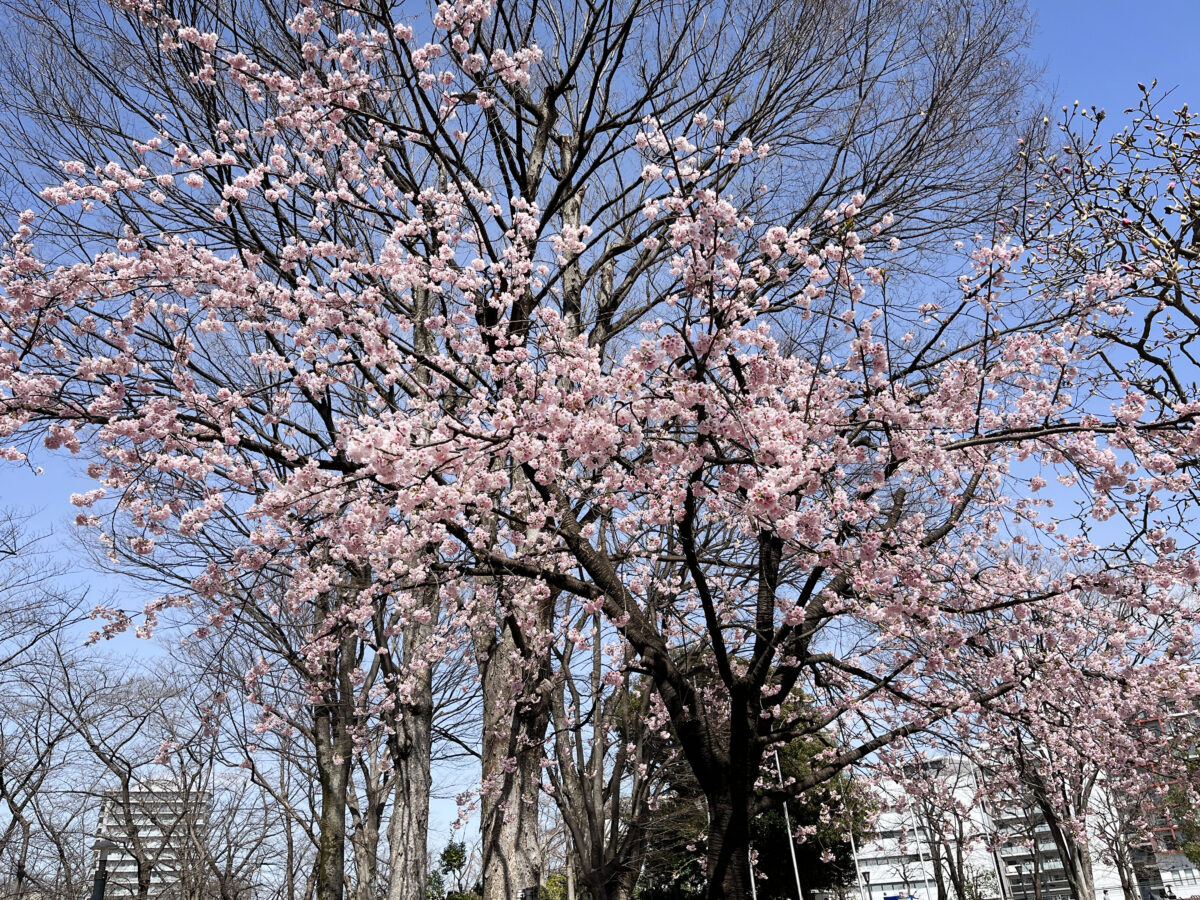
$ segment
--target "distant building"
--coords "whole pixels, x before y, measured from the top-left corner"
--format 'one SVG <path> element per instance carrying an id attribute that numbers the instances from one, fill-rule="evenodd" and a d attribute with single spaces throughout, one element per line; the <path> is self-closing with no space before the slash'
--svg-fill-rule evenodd
<path id="1" fill-rule="evenodd" d="M 153 779 L 130 786 L 129 791 L 113 790 L 103 794 L 96 836 L 117 846 L 108 852 L 105 900 L 125 900 L 138 896 L 139 868 L 149 876 L 148 900 L 172 900 L 183 895 L 187 879 L 204 879 L 197 852 L 206 827 L 211 798 L 207 791 L 189 791 L 173 779 Z"/>
<path id="2" fill-rule="evenodd" d="M 1139 881 L 1147 883 L 1148 889 L 1143 891 L 1143 900 L 1155 900 L 1156 896 L 1187 898 L 1200 897 L 1200 870 L 1182 853 L 1182 847 L 1194 829 L 1177 820 L 1170 806 L 1162 801 L 1156 792 L 1143 799 L 1151 826 L 1150 842 L 1139 850 Z M 1195 708 L 1181 711 L 1168 705 L 1154 715 L 1138 720 L 1137 727 L 1143 731 L 1170 739 L 1173 751 L 1188 759 L 1197 760 L 1200 756 L 1196 743 L 1199 722 Z M 1158 789 L 1170 789 L 1173 783 L 1156 778 Z"/>
<path id="3" fill-rule="evenodd" d="M 1002 865 L 1002 882 L 1007 889 L 1009 900 L 1069 900 L 1072 896 L 1065 869 L 1056 845 L 1040 812 L 1030 808 L 997 811 L 992 818 L 993 833 L 1011 836 L 996 851 Z M 1115 900 L 1121 896 L 1119 878 L 1115 872 L 1110 873 L 1093 857 L 1093 873 L 1096 880 L 1097 897 L 1102 898 L 1104 888 L 1116 888 Z"/>
<path id="4" fill-rule="evenodd" d="M 1036 808 L 997 808 L 975 802 L 976 772 L 967 759 L 950 755 L 921 764 L 945 785 L 945 799 L 956 799 L 963 810 L 956 825 L 965 839 L 951 848 L 957 866 L 968 874 L 976 900 L 1072 900 L 1065 868 L 1049 830 Z M 839 892 L 842 900 L 938 900 L 935 860 L 947 850 L 933 845 L 926 824 L 914 810 L 901 810 L 902 786 L 886 782 L 880 787 L 883 808 L 877 819 L 875 832 L 856 847 L 857 872 L 850 887 Z M 1141 900 L 1187 900 L 1200 897 L 1200 872 L 1178 851 L 1179 829 L 1165 817 L 1156 824 L 1152 842 L 1138 848 L 1134 866 Z M 1124 894 L 1117 871 L 1102 861 L 1100 851 L 1093 851 L 1092 869 L 1096 900 L 1122 900 Z M 829 893 L 823 900 L 831 900 L 839 894 Z"/>
<path id="5" fill-rule="evenodd" d="M 896 801 L 902 794 L 901 785 L 885 782 L 880 799 L 885 803 L 876 821 L 876 831 L 857 848 L 856 892 L 861 900 L 937 900 L 935 859 L 941 850 L 931 845 L 926 825 L 912 809 L 901 811 Z M 923 764 L 945 783 L 948 796 L 957 799 L 967 811 L 961 826 L 968 835 L 984 835 L 993 832 L 985 811 L 975 807 L 972 801 L 975 774 L 967 761 L 958 757 L 943 757 Z M 996 861 L 981 839 L 963 842 L 962 866 L 976 876 L 991 876 L 980 881 L 983 891 L 977 900 L 1002 900 L 996 876 Z"/>

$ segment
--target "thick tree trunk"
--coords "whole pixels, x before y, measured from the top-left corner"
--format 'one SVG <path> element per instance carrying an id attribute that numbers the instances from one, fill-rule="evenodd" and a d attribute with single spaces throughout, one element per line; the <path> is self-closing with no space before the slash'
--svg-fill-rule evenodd
<path id="1" fill-rule="evenodd" d="M 377 783 L 364 788 L 365 810 L 354 810 L 355 801 L 352 792 L 348 792 L 355 827 L 351 834 L 351 844 L 353 851 L 356 871 L 355 900 L 375 900 L 378 896 L 378 847 L 383 805 L 381 795 L 387 787 Z"/>
<path id="2" fill-rule="evenodd" d="M 638 873 L 634 872 L 631 877 L 626 873 L 622 873 L 601 881 L 583 881 L 589 900 L 631 900 Z M 574 887 L 572 882 L 568 888 Z"/>
<path id="3" fill-rule="evenodd" d="M 411 701 L 402 707 L 390 746 L 395 770 L 394 802 L 388 829 L 390 867 L 387 900 L 425 900 L 428 860 L 427 852 L 430 793 L 433 703 L 432 688 L 432 665 L 424 656 L 436 622 L 438 590 L 435 584 L 425 598 L 433 616 L 428 624 L 411 623 L 406 626 L 403 650 L 403 667 L 412 684 Z"/>
<path id="4" fill-rule="evenodd" d="M 391 864 L 387 900 L 423 900 L 426 888 L 429 803 L 431 786 L 430 763 L 430 724 L 427 718 L 420 721 L 411 716 L 404 723 L 404 742 L 411 750 L 398 760 L 392 813 L 388 829 L 388 835 Z"/>
<path id="5" fill-rule="evenodd" d="M 625 867 L 611 877 L 606 887 L 606 894 L 607 900 L 631 900 L 641 867 L 641 855 L 636 859 L 636 868 Z"/>
<path id="6" fill-rule="evenodd" d="M 750 845 L 749 818 L 746 805 L 737 803 L 729 792 L 719 797 L 709 797 L 709 819 L 706 870 L 708 881 L 705 900 L 743 900 L 750 896 L 750 880 L 749 857 Z"/>
<path id="7" fill-rule="evenodd" d="M 326 710 L 319 709 L 316 715 L 317 733 L 316 749 L 321 806 L 319 813 L 316 870 L 316 900 L 342 900 L 344 888 L 346 827 L 346 806 L 350 764 L 349 738 L 342 740 L 340 735 L 332 735 L 328 732 L 337 727 L 329 721 L 339 718 Z M 339 750 L 346 755 L 338 756 Z"/>
<path id="8" fill-rule="evenodd" d="M 151 865 L 143 863 L 140 859 L 137 862 L 137 883 L 136 894 L 137 900 L 148 900 L 151 884 Z"/>
<path id="9" fill-rule="evenodd" d="M 1092 900 L 1095 896 L 1092 861 L 1090 851 L 1073 840 L 1071 848 L 1064 860 L 1064 867 L 1074 900 Z"/>
<path id="10" fill-rule="evenodd" d="M 316 900 L 341 900 L 344 894 L 347 802 L 353 750 L 353 740 L 350 729 L 353 713 L 351 675 L 354 665 L 354 635 L 342 637 L 338 655 L 336 677 L 338 684 L 314 710 L 314 727 L 316 758 L 321 799 L 318 823 L 317 855 L 315 876 Z"/>
<path id="11" fill-rule="evenodd" d="M 1043 789 L 1037 792 L 1038 804 L 1064 867 L 1064 872 L 1074 900 L 1093 900 L 1095 895 L 1091 854 L 1087 847 L 1081 844 L 1060 819 L 1056 808 Z M 1075 809 L 1087 809 L 1088 796 L 1075 798 Z"/>
<path id="12" fill-rule="evenodd" d="M 946 872 L 943 867 L 943 861 L 942 856 L 943 848 L 940 841 L 930 841 L 929 845 L 931 861 L 931 866 L 934 876 L 937 900 L 949 900 L 949 894 L 946 883 Z M 957 881 L 955 880 L 952 865 L 950 865 L 950 878 L 956 889 L 959 900 L 966 900 Z M 947 850 L 947 855 L 952 851 Z"/>
<path id="13" fill-rule="evenodd" d="M 549 720 L 548 701 L 528 682 L 530 673 L 523 672 L 520 654 L 506 628 L 503 635 L 480 659 L 483 681 L 483 747 L 482 774 L 484 793 L 481 805 L 483 900 L 515 900 L 522 889 L 540 886 L 542 862 L 538 834 L 541 764 L 544 754 L 543 744 Z"/>
<path id="14" fill-rule="evenodd" d="M 744 683 L 731 684 L 727 744 L 719 749 L 709 742 L 707 748 L 708 761 L 701 782 L 708 803 L 709 823 L 707 836 L 706 873 L 708 880 L 706 900 L 744 900 L 751 894 L 750 849 L 750 825 L 751 809 L 755 799 L 753 788 L 761 763 L 761 749 L 757 748 L 753 731 L 760 709 L 756 702 L 751 702 L 752 695 L 757 699 L 757 690 Z"/>

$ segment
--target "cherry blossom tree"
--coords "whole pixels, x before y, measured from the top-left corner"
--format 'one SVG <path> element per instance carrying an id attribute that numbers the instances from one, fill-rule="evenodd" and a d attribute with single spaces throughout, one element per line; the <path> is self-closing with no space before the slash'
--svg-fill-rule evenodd
<path id="1" fill-rule="evenodd" d="M 912 843 L 919 860 L 928 857 L 938 900 L 970 900 L 975 875 L 970 862 L 974 850 L 992 839 L 987 814 L 988 798 L 1000 796 L 986 793 L 975 760 L 950 752 L 933 757 L 919 748 L 897 748 L 881 761 L 879 774 L 891 787 L 902 822 L 901 846 L 906 853 L 913 854 Z"/>
<path id="2" fill-rule="evenodd" d="M 984 221 L 1012 178 L 1013 142 L 1031 70 L 1016 57 L 1029 20 L 1020 2 L 834 3 L 780 2 L 768 7 L 713 9 L 697 2 L 501 4 L 462 31 L 452 19 L 476 12 L 437 13 L 438 38 L 426 48 L 408 37 L 433 11 L 360 6 L 341 14 L 306 4 L 143 6 L 67 1 L 6 5 L 23 23 L 8 34 L 4 82 L 7 174 L 36 195 L 55 160 L 70 159 L 95 172 L 112 163 L 132 173 L 167 146 L 186 146 L 178 179 L 159 178 L 147 191 L 110 193 L 101 204 L 59 206 L 39 224 L 41 238 L 84 260 L 100 244 L 124 240 L 124 229 L 194 241 L 218 254 L 237 253 L 284 290 L 337 284 L 340 262 L 300 247 L 351 247 L 380 265 L 398 206 L 438 204 L 423 188 L 451 189 L 500 260 L 507 230 L 534 202 L 539 243 L 576 236 L 583 244 L 520 301 L 517 322 L 542 304 L 558 308 L 593 345 L 623 353 L 625 335 L 662 299 L 652 273 L 667 271 L 666 216 L 647 220 L 639 132 L 649 112 L 666 131 L 681 131 L 698 111 L 728 120 L 727 142 L 776 147 L 771 178 L 739 179 L 737 166 L 720 160 L 713 183 L 799 224 L 861 189 L 879 206 L 914 210 L 892 228 L 907 244 L 927 247 L 946 224 Z M 522 638 L 504 612 L 439 619 L 450 638 L 436 640 L 412 607 L 433 590 L 472 592 L 418 571 L 368 635 L 341 634 L 337 611 L 377 576 L 372 565 L 352 565 L 335 553 L 320 565 L 339 586 L 291 609 L 323 636 L 317 661 L 286 651 L 284 664 L 308 667 L 324 740 L 322 778 L 329 783 L 322 896 L 340 896 L 345 799 L 351 786 L 342 749 L 363 723 L 389 718 L 407 797 L 395 797 L 413 819 L 395 835 L 412 841 L 409 894 L 422 890 L 421 783 L 428 784 L 428 665 L 401 648 L 425 647 L 435 656 L 470 633 L 494 719 L 483 729 L 484 819 L 515 818 L 483 847 L 514 859 L 537 842 L 515 811 L 535 804 L 547 711 L 545 646 Z M 182 504 L 205 508 L 203 524 L 154 535 L 154 553 L 142 539 L 147 520 L 120 504 L 106 524 L 115 555 L 179 577 L 170 601 L 202 603 L 215 628 L 249 621 L 271 633 L 274 600 L 255 597 L 265 580 L 293 581 L 291 550 L 265 544 L 239 526 L 260 495 L 303 460 L 338 457 L 339 416 L 355 416 L 368 388 L 401 403 L 407 388 L 378 366 L 347 392 L 287 391 L 288 371 L 271 372 L 256 361 L 274 339 L 206 329 L 195 334 L 212 354 L 196 385 L 273 398 L 284 385 L 290 416 L 263 407 L 252 413 L 262 446 L 246 441 L 232 452 L 256 474 L 224 483 L 219 509 L 210 492 L 225 470 L 194 478 L 162 473 Z M 413 323 L 412 347 L 425 354 L 423 327 L 438 293 L 392 288 L 384 272 L 363 264 L 343 283 L 347 291 L 380 291 L 388 314 Z M 332 132 L 303 149 L 293 139 L 311 126 L 293 89 L 313 80 L 347 85 Z M 355 709 L 343 699 L 396 688 L 397 670 L 426 673 L 387 702 Z M 343 150 L 371 157 L 365 168 L 342 168 Z M 489 868 L 484 881 L 504 895 L 516 889 Z M 206 567 L 227 576 L 220 589 L 200 576 Z M 305 560 L 321 558 L 319 529 Z M 493 288 L 506 295 L 507 274 L 497 271 Z M 211 539 L 232 523 L 233 542 Z M 657 234 L 660 251 L 638 243 Z M 165 330 L 158 350 L 174 354 Z M 482 602 L 509 603 L 502 590 Z M 299 581 L 314 583 L 306 560 Z M 412 250 L 423 236 L 401 237 Z"/>
<path id="3" fill-rule="evenodd" d="M 515 724 L 484 728 L 502 750 L 483 764 L 485 889 L 491 897 L 538 876 L 526 850 L 548 712 L 547 660 L 565 640 L 584 644 L 562 599 L 610 623 L 629 667 L 651 679 L 665 718 L 708 803 L 705 865 L 711 898 L 746 895 L 751 819 L 905 737 L 985 714 L 1031 684 L 1074 684 L 1082 677 L 1055 648 L 1077 642 L 1086 597 L 1099 593 L 1169 622 L 1147 636 L 1179 695 L 1194 687 L 1192 611 L 1184 592 L 1200 575 L 1192 544 L 1170 527 L 1189 517 L 1197 404 L 1158 333 L 1188 328 L 1188 254 L 1182 242 L 1119 261 L 1071 172 L 970 249 L 958 284 L 897 285 L 890 275 L 903 224 L 862 188 L 803 211 L 752 200 L 773 176 L 772 150 L 734 105 L 684 103 L 611 125 L 631 137 L 619 152 L 557 140 L 558 103 L 589 57 L 572 58 L 547 82 L 539 66 L 551 55 L 486 0 L 440 5 L 429 23 L 353 8 L 298 7 L 287 24 L 294 39 L 277 53 L 148 1 L 118 8 L 155 33 L 157 53 L 183 62 L 199 95 L 239 98 L 251 121 L 221 120 L 198 136 L 161 121 L 135 147 L 135 162 L 64 162 L 65 179 L 22 215 L 0 265 L 0 427 L 14 461 L 43 446 L 93 454 L 98 489 L 76 497 L 82 525 L 104 530 L 106 510 L 123 517 L 107 538 L 146 558 L 173 536 L 195 537 L 226 510 L 249 524 L 245 546 L 190 573 L 189 592 L 152 603 L 142 623 L 200 597 L 222 627 L 238 616 L 238 580 L 272 566 L 287 570 L 275 615 L 311 613 L 316 626 L 302 650 L 315 714 L 349 721 L 418 699 L 428 672 L 469 636 L 498 681 L 483 710 Z M 836 727 L 842 738 L 788 785 L 759 781 L 770 749 Z M 62 216 L 122 222 L 122 234 L 61 265 L 50 258 Z M 349 645 L 364 641 L 375 659 L 391 655 L 375 628 L 381 614 L 413 651 L 374 688 Z M 350 727 L 329 732 L 331 807 L 366 736 Z M 498 160 L 495 185 L 472 174 L 498 130 L 530 143 L 532 155 Z M 620 188 L 618 225 L 579 213 L 601 170 Z M 341 896 L 340 846 L 328 846 L 317 882 L 320 900 Z M 716 672 L 698 680 L 674 651 L 702 644 Z M 1116 197 L 1144 196 L 1148 183 L 1113 165 Z M 1080 500 L 1065 512 L 1044 489 L 1051 473 Z M 217 240 L 178 223 L 195 215 L 238 239 Z M 1196 143 L 1190 114 L 1181 112 L 1173 136 Z M 1097 171 L 1091 150 L 1072 159 L 1089 179 Z M 130 623 L 123 611 L 107 610 L 109 632 Z M 296 73 L 277 62 L 283 53 L 304 60 Z M 568 171 L 548 196 L 542 176 Z"/>

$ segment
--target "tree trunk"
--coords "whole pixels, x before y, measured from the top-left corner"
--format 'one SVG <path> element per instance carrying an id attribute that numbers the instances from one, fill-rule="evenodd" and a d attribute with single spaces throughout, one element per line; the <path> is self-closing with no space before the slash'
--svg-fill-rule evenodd
<path id="1" fill-rule="evenodd" d="M 1037 793 L 1037 799 L 1045 821 L 1064 867 L 1064 872 L 1074 900 L 1093 900 L 1094 896 L 1093 871 L 1090 851 L 1076 839 L 1059 818 L 1057 809 L 1043 791 Z M 1075 805 L 1076 809 L 1086 809 L 1087 797 L 1077 799 Z"/>
<path id="2" fill-rule="evenodd" d="M 1092 900 L 1095 896 L 1091 855 L 1089 849 L 1072 840 L 1070 852 L 1065 855 L 1064 862 L 1064 868 L 1071 891 L 1076 900 Z"/>
<path id="3" fill-rule="evenodd" d="M 711 738 L 706 744 L 706 752 L 709 757 L 701 783 L 708 803 L 709 817 L 706 860 L 707 900 L 743 900 L 750 895 L 751 875 L 749 858 L 751 809 L 754 799 L 753 787 L 762 761 L 762 754 L 754 739 L 754 731 L 760 710 L 757 700 L 758 690 L 745 683 L 734 683 L 730 689 L 727 749 L 724 753 L 714 748 Z"/>
<path id="4" fill-rule="evenodd" d="M 611 880 L 607 892 L 607 900 L 631 900 L 639 873 L 639 870 L 624 870 Z"/>
<path id="5" fill-rule="evenodd" d="M 1123 900 L 1139 900 L 1139 893 L 1136 876 L 1127 858 L 1118 861 L 1116 867 L 1122 890 Z"/>
<path id="6" fill-rule="evenodd" d="M 319 828 L 316 867 L 316 900 L 342 900 L 344 887 L 346 823 L 346 801 L 350 766 L 349 747 L 344 747 L 345 757 L 337 757 L 335 748 L 342 744 L 341 740 L 326 733 L 330 726 L 328 720 L 338 718 L 323 710 L 317 710 L 317 762 L 321 793 L 321 806 L 318 823 Z"/>
<path id="7" fill-rule="evenodd" d="M 928 841 L 930 854 L 931 866 L 934 876 L 937 900 L 949 900 L 949 894 L 946 883 L 946 873 L 943 868 L 942 861 L 942 846 L 940 841 Z M 952 870 L 950 876 L 956 889 L 959 900 L 966 900 L 955 878 Z M 947 849 L 947 853 L 952 852 Z"/>
<path id="8" fill-rule="evenodd" d="M 404 727 L 404 741 L 413 749 L 398 761 L 394 791 L 394 803 L 388 831 L 391 865 L 386 900 L 423 900 L 426 891 L 429 800 L 431 787 L 430 764 L 430 732 L 428 720 L 415 722 L 410 719 Z"/>
<path id="9" fill-rule="evenodd" d="M 344 892 L 347 800 L 353 749 L 353 739 L 350 731 L 353 697 L 350 676 L 354 666 L 354 635 L 343 636 L 338 654 L 336 678 L 338 683 L 314 709 L 314 727 L 316 758 L 321 795 L 321 807 L 319 813 L 316 869 L 315 876 L 316 900 L 342 900 Z"/>
<path id="10" fill-rule="evenodd" d="M 137 862 L 137 883 L 136 894 L 137 900 L 148 900 L 151 884 L 151 866 L 144 863 L 139 859 Z"/>
<path id="11" fill-rule="evenodd" d="M 20 825 L 21 835 L 21 842 L 15 868 L 15 883 L 14 900 L 22 900 L 27 876 L 28 853 L 31 840 L 31 824 L 22 814 L 18 820 Z"/>
<path id="12" fill-rule="evenodd" d="M 538 840 L 538 817 L 543 744 L 549 720 L 548 699 L 532 685 L 522 667 L 521 655 L 506 627 L 501 638 L 479 659 L 483 677 L 483 739 L 481 820 L 483 869 L 483 900 L 516 900 L 521 889 L 540 886 L 542 860 Z"/>
<path id="13" fill-rule="evenodd" d="M 281 900 L 297 900 L 295 880 L 296 872 L 296 849 L 292 822 L 286 820 L 282 831 L 285 844 L 285 855 L 283 877 L 283 889 Z M 284 772 L 282 767 L 279 772 L 281 791 L 286 785 Z"/>
<path id="14" fill-rule="evenodd" d="M 403 706 L 390 744 L 395 772 L 394 799 L 388 830 L 390 866 L 387 900 L 425 900 L 428 860 L 427 851 L 431 772 L 433 697 L 432 692 L 433 670 L 431 663 L 423 655 L 432 636 L 438 608 L 438 586 L 433 584 L 425 598 L 432 617 L 427 625 L 414 622 L 407 624 L 403 640 L 403 667 L 413 687 L 410 702 Z"/>
<path id="15" fill-rule="evenodd" d="M 374 780 L 374 784 L 364 785 L 364 809 L 356 809 L 357 801 L 353 794 L 353 781 L 348 792 L 349 804 L 355 826 L 350 835 L 350 842 L 353 850 L 356 872 L 355 897 L 359 900 L 375 900 L 378 896 L 378 849 L 381 820 L 386 802 L 383 798 L 388 788 L 378 772 L 371 771 L 363 773 L 363 781 Z"/>
<path id="16" fill-rule="evenodd" d="M 736 792 L 731 790 L 718 797 L 709 797 L 709 819 L 706 861 L 707 886 L 705 900 L 743 900 L 750 895 L 749 842 L 749 820 L 747 804 L 736 800 Z M 731 782 L 744 779 L 731 778 Z"/>

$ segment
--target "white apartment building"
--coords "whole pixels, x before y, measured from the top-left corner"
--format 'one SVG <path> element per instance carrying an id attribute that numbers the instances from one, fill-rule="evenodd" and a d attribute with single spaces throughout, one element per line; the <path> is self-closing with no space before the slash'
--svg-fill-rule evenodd
<path id="1" fill-rule="evenodd" d="M 1070 900 L 1071 893 L 1057 848 L 1039 814 L 1033 809 L 992 809 L 976 801 L 976 777 L 972 763 L 961 757 L 943 757 L 926 763 L 946 791 L 946 799 L 957 799 L 962 809 L 953 825 L 961 838 L 951 849 L 977 894 L 976 900 Z M 896 801 L 903 795 L 900 784 L 883 784 L 880 792 L 883 805 L 873 836 L 855 848 L 857 866 L 856 879 L 840 900 L 938 900 L 935 860 L 948 849 L 935 847 L 920 814 Z M 1156 841 L 1139 852 L 1137 871 L 1139 900 L 1187 900 L 1200 897 L 1200 871 L 1181 854 Z M 1124 900 L 1118 872 L 1094 853 L 1092 863 L 1096 900 Z M 946 881 L 950 897 L 956 894 Z"/>
<path id="2" fill-rule="evenodd" d="M 185 879 L 196 874 L 198 840 L 206 826 L 211 797 L 207 791 L 189 789 L 173 779 L 153 779 L 131 785 L 128 791 L 112 790 L 103 794 L 96 835 L 100 842 L 109 841 L 116 846 L 107 851 L 107 881 L 104 896 L 107 900 L 126 900 L 137 897 L 139 861 L 149 872 L 149 900 L 170 900 L 183 895 Z M 99 850 L 94 861 L 99 864 Z"/>
<path id="3" fill-rule="evenodd" d="M 877 820 L 875 833 L 856 849 L 858 900 L 938 900 L 934 862 L 939 851 L 931 845 L 925 826 L 913 810 L 902 810 L 896 801 L 902 794 L 901 785 L 885 782 L 881 791 L 882 808 Z M 964 867 L 977 875 L 981 884 L 996 885 L 996 861 L 981 840 L 975 840 L 974 836 L 987 834 L 990 826 L 985 813 L 971 803 L 974 776 L 966 760 L 948 757 L 932 761 L 939 769 L 938 776 L 943 779 L 950 794 L 960 799 L 967 811 L 963 824 L 966 839 L 962 843 Z M 994 889 L 983 895 L 979 900 L 998 900 L 1000 894 Z"/>

